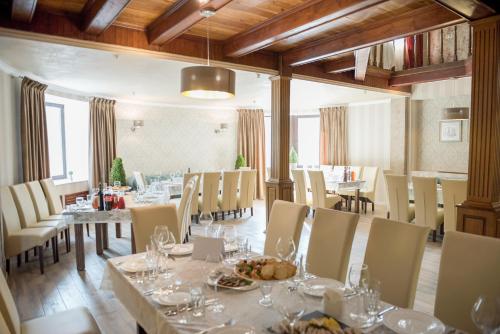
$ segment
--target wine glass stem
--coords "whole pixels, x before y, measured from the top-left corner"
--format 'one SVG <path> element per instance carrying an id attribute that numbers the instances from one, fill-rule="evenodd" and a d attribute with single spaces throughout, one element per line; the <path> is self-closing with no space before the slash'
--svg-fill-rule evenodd
<path id="1" fill-rule="evenodd" d="M 205 226 L 205 230 L 204 228 L 205 232 L 205 237 L 208 237 L 208 226 Z"/>

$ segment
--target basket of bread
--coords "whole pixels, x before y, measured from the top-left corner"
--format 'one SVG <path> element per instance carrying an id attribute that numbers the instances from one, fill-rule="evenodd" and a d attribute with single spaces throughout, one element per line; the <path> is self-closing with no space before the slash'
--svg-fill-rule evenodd
<path id="1" fill-rule="evenodd" d="M 276 258 L 262 257 L 263 258 L 248 259 L 240 260 L 235 266 L 234 270 L 236 274 L 247 279 L 256 280 L 285 280 L 295 276 L 297 269 L 295 265 L 288 261 L 282 261 Z"/>

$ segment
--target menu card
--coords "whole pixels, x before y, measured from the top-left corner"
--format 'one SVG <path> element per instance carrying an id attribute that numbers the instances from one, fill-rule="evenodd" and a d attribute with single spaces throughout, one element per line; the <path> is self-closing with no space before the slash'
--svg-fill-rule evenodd
<path id="1" fill-rule="evenodd" d="M 224 239 L 222 238 L 200 237 L 196 237 L 193 243 L 193 248 L 192 259 L 199 260 L 205 260 L 209 254 L 210 255 L 216 256 L 224 253 Z"/>

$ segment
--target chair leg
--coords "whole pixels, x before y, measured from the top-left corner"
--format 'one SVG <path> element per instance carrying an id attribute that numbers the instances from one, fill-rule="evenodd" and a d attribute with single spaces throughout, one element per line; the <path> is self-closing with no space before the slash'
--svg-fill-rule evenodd
<path id="1" fill-rule="evenodd" d="M 57 243 L 56 238 L 57 240 L 57 234 L 56 236 L 51 238 L 52 249 L 53 261 L 55 264 L 57 261 L 57 256 L 56 247 Z"/>
<path id="2" fill-rule="evenodd" d="M 237 217 L 237 210 L 233 210 L 234 219 L 238 218 Z"/>
<path id="3" fill-rule="evenodd" d="M 188 228 L 188 234 L 189 236 L 192 235 L 191 230 L 191 224 Z"/>
<path id="4" fill-rule="evenodd" d="M 66 230 L 66 247 L 68 254 L 71 250 L 71 239 L 70 234 L 70 230 L 69 226 Z"/>
<path id="5" fill-rule="evenodd" d="M 44 274 L 44 265 L 43 250 L 43 246 L 37 246 L 38 250 L 39 265 L 40 269 L 40 273 L 43 274 Z"/>
<path id="6" fill-rule="evenodd" d="M 252 206 L 251 208 L 251 216 L 255 215 L 254 214 L 254 211 Z"/>
<path id="7" fill-rule="evenodd" d="M 433 242 L 436 242 L 437 231 L 435 230 L 433 230 L 433 235 L 432 236 Z"/>
<path id="8" fill-rule="evenodd" d="M 242 216 L 243 210 L 241 209 L 239 210 L 240 218 L 242 218 Z"/>
<path id="9" fill-rule="evenodd" d="M 28 263 L 29 261 L 29 251 L 25 251 L 25 263 Z"/>
<path id="10" fill-rule="evenodd" d="M 147 334 L 147 333 L 142 326 L 139 325 L 139 323 L 136 323 L 136 333 L 139 334 Z"/>
<path id="11" fill-rule="evenodd" d="M 88 222 L 87 224 L 86 222 L 86 228 L 87 236 L 90 237 L 89 226 Z"/>
<path id="12" fill-rule="evenodd" d="M 34 256 L 37 256 L 37 247 L 35 247 L 33 248 L 34 254 Z"/>
<path id="13" fill-rule="evenodd" d="M 222 220 L 225 220 L 225 213 L 226 212 L 222 211 Z"/>
<path id="14" fill-rule="evenodd" d="M 48 242 L 47 240 L 45 245 L 47 249 L 49 246 L 49 241 Z"/>
<path id="15" fill-rule="evenodd" d="M 62 240 L 64 236 L 63 237 L 63 232 L 65 231 L 61 231 L 60 234 L 60 236 L 61 240 Z"/>
<path id="16" fill-rule="evenodd" d="M 10 258 L 7 258 L 6 261 L 6 270 L 7 274 L 10 274 Z"/>
<path id="17" fill-rule="evenodd" d="M 372 204 L 372 212 L 374 212 L 374 202 L 370 203 Z"/>
<path id="18" fill-rule="evenodd" d="M 390 212 L 387 212 L 386 217 L 387 215 L 387 219 L 390 219 Z"/>
<path id="19" fill-rule="evenodd" d="M 21 254 L 18 254 L 17 257 L 17 267 L 20 267 L 21 263 Z"/>
<path id="20" fill-rule="evenodd" d="M 313 219 L 315 215 L 315 211 L 313 208 L 312 213 L 312 217 Z"/>

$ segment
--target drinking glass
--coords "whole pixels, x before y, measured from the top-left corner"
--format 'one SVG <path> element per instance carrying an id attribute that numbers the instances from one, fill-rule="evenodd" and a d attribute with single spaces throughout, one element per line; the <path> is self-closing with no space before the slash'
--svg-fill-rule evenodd
<path id="1" fill-rule="evenodd" d="M 223 237 L 223 228 L 221 224 L 212 224 L 209 229 L 209 231 L 208 236 L 214 238 L 219 238 Z"/>
<path id="2" fill-rule="evenodd" d="M 86 206 L 90 207 L 91 206 L 92 206 L 93 195 L 89 194 L 90 195 L 86 195 Z"/>
<path id="3" fill-rule="evenodd" d="M 226 244 L 228 247 L 229 248 L 235 244 L 237 237 L 237 233 L 236 226 L 232 225 L 228 225 L 230 226 L 224 226 L 224 231 L 223 229 L 224 235 L 224 240 Z"/>
<path id="4" fill-rule="evenodd" d="M 199 221 L 202 226 L 204 226 L 205 232 L 205 237 L 208 237 L 208 230 L 211 225 L 213 222 L 213 218 L 211 213 L 209 212 L 203 212 L 200 214 Z"/>
<path id="5" fill-rule="evenodd" d="M 273 305 L 273 302 L 271 296 L 273 286 L 271 282 L 267 281 L 262 281 L 260 284 L 260 291 L 263 297 L 259 300 L 259 304 L 265 307 L 269 307 Z"/>
<path id="6" fill-rule="evenodd" d="M 273 297 L 273 303 L 275 307 L 278 311 L 287 320 L 290 325 L 290 333 L 294 333 L 294 327 L 297 320 L 305 313 L 306 307 L 305 299 L 301 293 L 299 293 L 297 289 L 291 289 L 285 285 L 281 285 L 279 289 L 277 294 Z"/>
<path id="7" fill-rule="evenodd" d="M 156 250 L 154 246 L 150 244 L 149 244 L 147 245 L 146 246 L 146 255 L 145 260 L 148 271 L 148 279 L 151 281 L 156 279 L 156 273 L 155 266 L 157 262 L 157 257 Z"/>
<path id="8" fill-rule="evenodd" d="M 77 197 L 76 199 L 76 203 L 79 208 L 83 207 L 85 204 L 85 199 L 82 197 Z"/>
<path id="9" fill-rule="evenodd" d="M 490 333 L 500 333 L 500 297 L 486 296 L 479 296 L 473 306 L 471 312 L 471 317 L 475 325 L 483 334 Z"/>
<path id="10" fill-rule="evenodd" d="M 364 310 L 367 316 L 367 320 L 364 326 L 371 326 L 375 322 L 379 307 L 380 297 L 381 292 L 380 290 L 381 282 L 375 279 L 371 279 L 368 281 L 364 279 L 363 286 L 363 298 Z"/>
<path id="11" fill-rule="evenodd" d="M 279 258 L 283 261 L 290 261 L 293 257 L 295 253 L 296 249 L 295 243 L 293 239 L 291 238 L 285 238 L 279 237 L 276 243 L 276 251 L 278 255 Z"/>
<path id="12" fill-rule="evenodd" d="M 192 305 L 192 316 L 195 317 L 203 317 L 205 314 L 205 296 L 204 298 L 202 287 L 198 286 L 192 286 L 190 292 Z"/>
<path id="13" fill-rule="evenodd" d="M 113 186 L 117 188 L 121 187 L 121 181 L 114 181 L 113 184 Z"/>
<path id="14" fill-rule="evenodd" d="M 207 281 L 213 282 L 214 290 L 217 301 L 212 305 L 211 304 L 210 310 L 215 313 L 221 313 L 224 309 L 224 305 L 220 301 L 218 297 L 218 282 L 223 275 L 224 275 L 224 271 L 222 265 L 224 258 L 223 254 L 208 254 L 205 260 L 205 270 L 208 274 Z"/>
<path id="15" fill-rule="evenodd" d="M 368 267 L 366 264 L 357 263 L 353 264 L 352 264 L 349 270 L 348 278 L 349 282 L 349 285 L 352 291 L 357 294 L 360 292 L 360 288 L 363 281 L 363 280 L 367 281 L 369 280 L 369 276 Z"/>

